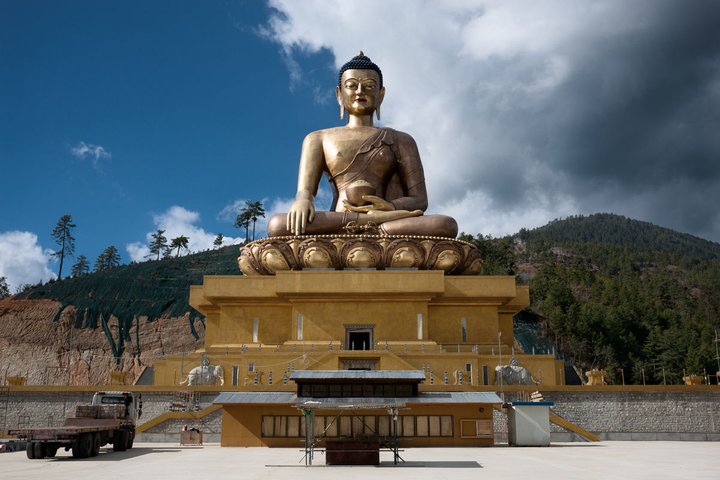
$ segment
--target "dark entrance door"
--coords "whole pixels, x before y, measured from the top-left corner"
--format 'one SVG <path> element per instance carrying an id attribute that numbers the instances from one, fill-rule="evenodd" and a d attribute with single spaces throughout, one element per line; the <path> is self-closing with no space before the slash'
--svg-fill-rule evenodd
<path id="1" fill-rule="evenodd" d="M 348 334 L 348 342 L 350 350 L 371 350 L 371 332 L 367 331 L 349 331 Z"/>

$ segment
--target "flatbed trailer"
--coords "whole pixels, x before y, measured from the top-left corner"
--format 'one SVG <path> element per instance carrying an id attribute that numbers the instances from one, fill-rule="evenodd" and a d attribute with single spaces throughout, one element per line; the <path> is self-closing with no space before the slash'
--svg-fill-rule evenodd
<path id="1" fill-rule="evenodd" d="M 111 443 L 114 451 L 124 451 L 133 447 L 136 419 L 141 413 L 140 401 L 131 392 L 99 392 L 94 395 L 92 404 L 87 406 L 77 406 L 76 417 L 66 418 L 63 426 L 22 429 L 12 429 L 7 432 L 21 440 L 27 442 L 26 451 L 29 459 L 53 458 L 59 449 L 71 450 L 74 458 L 84 458 L 97 456 L 101 447 Z"/>

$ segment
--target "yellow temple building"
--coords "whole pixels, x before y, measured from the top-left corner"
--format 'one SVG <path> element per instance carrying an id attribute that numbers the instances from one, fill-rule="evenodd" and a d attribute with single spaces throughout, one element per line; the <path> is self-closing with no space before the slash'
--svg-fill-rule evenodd
<path id="1" fill-rule="evenodd" d="M 410 441 L 416 446 L 443 445 L 488 446 L 493 444 L 492 409 L 501 400 L 493 393 L 502 387 L 496 377 L 496 366 L 509 364 L 511 356 L 531 373 L 534 382 L 552 386 L 563 382 L 563 364 L 551 355 L 527 355 L 514 351 L 513 316 L 529 304 L 528 287 L 517 285 L 513 276 L 450 276 L 439 270 L 287 270 L 263 276 L 206 276 L 203 285 L 191 287 L 190 304 L 206 316 L 205 349 L 188 355 L 169 358 L 155 363 L 155 385 L 177 385 L 204 357 L 212 365 L 222 365 L 225 391 L 215 402 L 223 405 L 222 446 L 297 446 L 304 429 L 298 379 L 308 376 L 300 372 L 385 371 L 390 374 L 360 381 L 356 372 L 354 382 L 325 373 L 325 383 L 344 383 L 346 387 L 317 387 L 336 389 L 319 397 L 335 399 L 331 409 L 315 411 L 314 429 L 317 435 L 342 436 L 388 432 L 388 398 L 392 397 L 400 408 L 399 443 Z M 401 371 L 420 373 L 415 394 L 399 395 L 400 386 L 386 387 L 383 394 L 367 393 L 380 383 L 397 385 Z M 347 420 L 332 422 L 340 409 L 336 398 L 353 398 L 352 410 L 362 409 L 363 424 Z M 359 406 L 358 397 L 372 399 Z"/>

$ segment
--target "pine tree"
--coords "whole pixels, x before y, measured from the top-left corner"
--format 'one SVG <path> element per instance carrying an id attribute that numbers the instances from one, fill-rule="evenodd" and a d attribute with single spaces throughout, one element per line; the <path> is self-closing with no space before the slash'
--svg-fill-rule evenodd
<path id="1" fill-rule="evenodd" d="M 256 221 L 260 218 L 265 218 L 265 209 L 260 201 L 246 201 L 247 208 L 249 212 L 250 219 L 252 222 L 252 236 L 253 242 L 255 239 L 255 229 Z"/>
<path id="2" fill-rule="evenodd" d="M 182 235 L 173 239 L 170 244 L 168 251 L 177 249 L 175 257 L 178 257 L 181 249 L 188 250 L 188 245 L 189 241 L 188 237 Z"/>
<path id="3" fill-rule="evenodd" d="M 213 243 L 214 247 L 217 248 L 221 247 L 223 243 L 224 237 L 222 233 L 218 233 Z"/>
<path id="4" fill-rule="evenodd" d="M 168 249 L 167 238 L 164 236 L 165 230 L 158 229 L 156 232 L 151 235 L 152 239 L 149 246 L 150 254 L 149 256 L 156 255 L 156 259 L 159 260 L 161 255 L 167 253 Z"/>
<path id="5" fill-rule="evenodd" d="M 237 217 L 235 224 L 236 227 L 244 227 L 246 232 L 246 244 L 249 239 L 249 226 L 252 221 L 252 239 L 255 240 L 255 229 L 256 221 L 260 218 L 264 218 L 266 212 L 261 202 L 257 201 L 245 200 L 245 206 Z"/>
<path id="6" fill-rule="evenodd" d="M 10 296 L 10 292 L 8 283 L 7 282 L 6 277 L 2 276 L 1 278 L 0 276 L 0 299 L 3 298 Z"/>
<path id="7" fill-rule="evenodd" d="M 113 244 L 104 250 L 98 257 L 95 263 L 95 271 L 102 271 L 114 268 L 120 265 L 120 256 L 117 249 Z"/>
<path id="8" fill-rule="evenodd" d="M 84 255 L 79 255 L 75 263 L 72 267 L 71 272 L 71 277 L 78 277 L 87 274 L 90 270 L 90 266 L 87 257 Z"/>
<path id="9" fill-rule="evenodd" d="M 251 219 L 250 220 L 249 211 L 244 208 L 237 216 L 234 226 L 240 228 L 245 228 L 245 243 L 248 243 L 249 239 L 249 227 Z"/>
<path id="10" fill-rule="evenodd" d="M 51 234 L 55 241 L 60 246 L 60 250 L 52 253 L 52 256 L 60 259 L 60 262 L 58 274 L 58 280 L 62 280 L 62 271 L 65 257 L 73 257 L 75 246 L 75 239 L 72 235 L 72 229 L 76 227 L 76 226 L 72 221 L 71 215 L 65 213 L 58 221 Z"/>

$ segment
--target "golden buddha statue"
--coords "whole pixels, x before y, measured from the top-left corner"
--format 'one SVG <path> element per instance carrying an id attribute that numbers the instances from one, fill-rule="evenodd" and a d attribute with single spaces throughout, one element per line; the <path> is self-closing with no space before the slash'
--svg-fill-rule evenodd
<path id="1" fill-rule="evenodd" d="M 361 52 L 340 69 L 336 94 L 342 119 L 348 113 L 348 125 L 311 132 L 303 141 L 298 178 L 298 188 L 295 200 L 288 213 L 273 216 L 268 223 L 268 236 L 313 235 L 347 233 L 352 229 L 387 235 L 413 235 L 455 238 L 458 228 L 454 218 L 442 215 L 424 215 L 428 202 L 423 170 L 416 144 L 411 135 L 388 128 L 378 128 L 373 125 L 373 114 L 380 120 L 380 109 L 385 93 L 381 69 Z M 314 200 L 323 172 L 327 175 L 333 191 L 333 203 L 330 212 L 315 212 Z"/>

